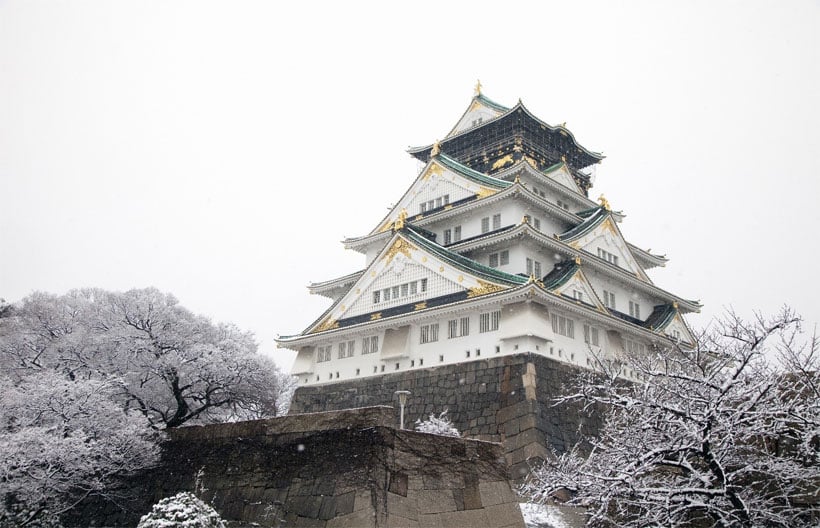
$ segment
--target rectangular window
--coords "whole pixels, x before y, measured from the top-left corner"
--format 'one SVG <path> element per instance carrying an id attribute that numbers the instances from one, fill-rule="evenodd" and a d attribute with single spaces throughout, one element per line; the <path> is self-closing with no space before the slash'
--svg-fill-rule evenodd
<path id="1" fill-rule="evenodd" d="M 400 289 L 401 297 L 407 297 L 408 295 L 408 291 L 409 285 L 410 284 L 407 283 L 400 285 Z"/>
<path id="2" fill-rule="evenodd" d="M 369 337 L 365 337 L 362 341 L 362 355 L 365 355 L 370 353 L 370 339 Z"/>
<path id="3" fill-rule="evenodd" d="M 448 245 L 452 243 L 452 230 L 450 229 L 445 229 L 443 233 L 443 239 L 444 245 Z"/>
<path id="4" fill-rule="evenodd" d="M 584 324 L 584 342 L 595 346 L 599 346 L 599 333 L 598 329 L 587 324 Z"/>
<path id="5" fill-rule="evenodd" d="M 421 203 L 420 206 L 420 214 L 424 214 L 425 213 L 427 209 L 426 207 L 426 203 Z"/>
<path id="6" fill-rule="evenodd" d="M 494 268 L 499 266 L 499 254 L 497 253 L 493 253 L 489 255 L 489 266 Z"/>
<path id="7" fill-rule="evenodd" d="M 420 291 L 422 292 L 426 292 L 427 290 L 427 280 L 426 278 L 422 278 L 420 282 Z"/>
<path id="8" fill-rule="evenodd" d="M 629 339 L 625 339 L 626 348 L 628 353 L 635 354 L 645 354 L 646 348 L 644 344 L 633 341 Z"/>
<path id="9" fill-rule="evenodd" d="M 490 231 L 490 220 L 489 216 L 481 219 L 481 234 L 486 233 Z"/>
<path id="10" fill-rule="evenodd" d="M 449 195 L 444 195 L 443 198 L 443 203 L 444 205 L 448 205 L 449 203 Z"/>
<path id="11" fill-rule="evenodd" d="M 603 290 L 603 297 L 604 305 L 608 308 L 615 310 L 616 308 L 616 304 L 615 297 L 614 293 Z"/>
<path id="12" fill-rule="evenodd" d="M 530 258 L 526 258 L 526 275 L 533 275 L 537 278 L 541 278 L 541 263 Z"/>
<path id="13" fill-rule="evenodd" d="M 438 341 L 438 337 L 439 323 L 432 323 L 434 324 L 422 325 L 420 328 L 420 343 L 423 344 Z"/>
<path id="14" fill-rule="evenodd" d="M 448 338 L 450 339 L 469 335 L 469 317 L 463 317 L 459 319 L 448 320 Z"/>
<path id="15" fill-rule="evenodd" d="M 482 333 L 498 330 L 500 321 L 501 311 L 494 311 L 492 312 L 484 313 L 480 314 L 479 319 L 479 332 Z"/>
<path id="16" fill-rule="evenodd" d="M 321 346 L 317 348 L 317 362 L 325 362 L 330 360 L 331 358 L 332 344 L 327 346 Z"/>
<path id="17" fill-rule="evenodd" d="M 640 306 L 639 304 L 632 301 L 629 301 L 629 312 L 630 316 L 640 319 Z"/>
<path id="18" fill-rule="evenodd" d="M 573 290 L 573 298 L 579 301 L 583 301 L 583 292 L 577 290 Z"/>
<path id="19" fill-rule="evenodd" d="M 574 338 L 574 322 L 573 320 L 562 315 L 552 313 L 551 318 L 552 328 L 554 333 L 565 336 L 570 338 Z"/>
<path id="20" fill-rule="evenodd" d="M 370 353 L 375 353 L 379 351 L 379 337 L 377 336 L 372 336 L 370 339 Z"/>
<path id="21" fill-rule="evenodd" d="M 412 281 L 414 282 L 409 283 L 409 294 L 412 295 L 416 294 L 417 292 L 417 281 Z"/>
<path id="22" fill-rule="evenodd" d="M 536 218 L 534 218 L 533 221 L 533 226 L 535 229 L 540 231 L 541 227 L 541 223 L 540 219 Z"/>
<path id="23" fill-rule="evenodd" d="M 442 197 L 440 197 L 435 199 L 435 207 L 437 208 L 442 207 L 443 203 L 442 204 L 443 200 Z"/>
<path id="24" fill-rule="evenodd" d="M 500 229 L 501 225 L 501 216 L 500 214 L 496 214 L 492 216 L 493 226 L 493 230 L 495 230 Z"/>
<path id="25" fill-rule="evenodd" d="M 606 251 L 601 248 L 598 248 L 597 251 L 600 258 L 604 260 L 617 266 L 618 264 L 618 257 L 615 255 Z"/>
<path id="26" fill-rule="evenodd" d="M 391 295 L 393 299 L 395 299 L 399 298 L 399 286 L 395 286 L 393 287 L 392 288 Z"/>
<path id="27" fill-rule="evenodd" d="M 500 252 L 500 265 L 505 265 L 509 264 L 509 253 L 508 249 Z"/>
<path id="28" fill-rule="evenodd" d="M 461 232 L 461 226 L 455 226 L 453 229 L 453 241 L 456 242 L 460 241 L 462 237 Z"/>
<path id="29" fill-rule="evenodd" d="M 380 294 L 381 294 L 380 290 L 378 290 L 373 292 L 373 303 L 376 304 L 380 302 Z"/>
<path id="30" fill-rule="evenodd" d="M 458 330 L 458 320 L 448 320 L 448 339 L 459 337 Z"/>
<path id="31" fill-rule="evenodd" d="M 355 341 L 349 341 L 347 342 L 343 342 L 339 343 L 338 348 L 338 358 L 343 359 L 348 357 L 352 357 L 354 355 L 355 345 Z"/>
<path id="32" fill-rule="evenodd" d="M 382 291 L 382 296 L 385 302 L 390 300 L 390 288 L 387 288 Z"/>

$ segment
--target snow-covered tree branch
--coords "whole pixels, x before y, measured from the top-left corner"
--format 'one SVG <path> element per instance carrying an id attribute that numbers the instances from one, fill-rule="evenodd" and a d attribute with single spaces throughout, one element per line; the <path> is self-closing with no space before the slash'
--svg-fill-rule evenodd
<path id="1" fill-rule="evenodd" d="M 257 354 L 253 335 L 226 324 L 216 324 L 181 307 L 173 297 L 150 288 L 119 293 L 87 288 L 59 296 L 37 293 L 0 310 L 0 495 L 0 526 L 43 523 L 46 518 L 60 515 L 88 495 L 105 493 L 114 478 L 152 464 L 156 458 L 159 430 L 192 422 L 220 421 L 273 416 L 286 411 L 294 381 L 267 359 Z"/>
<path id="2" fill-rule="evenodd" d="M 786 308 L 777 316 L 769 319 L 759 316 L 749 324 L 733 314 L 702 335 L 693 349 L 663 349 L 643 357 L 632 357 L 617 363 L 602 361 L 597 372 L 584 375 L 556 406 L 575 401 L 609 413 L 600 436 L 535 469 L 523 489 L 534 499 L 542 502 L 557 499 L 588 508 L 590 526 L 713 526 L 736 527 L 759 526 L 815 526 L 820 516 L 820 408 L 818 347 L 816 337 L 803 340 L 799 318 Z M 627 383 L 618 375 L 623 367 L 637 371 L 643 382 Z"/>

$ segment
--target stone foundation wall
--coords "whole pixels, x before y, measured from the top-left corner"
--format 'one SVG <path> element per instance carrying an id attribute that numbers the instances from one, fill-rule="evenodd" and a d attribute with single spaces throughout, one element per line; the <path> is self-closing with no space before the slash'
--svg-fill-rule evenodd
<path id="1" fill-rule="evenodd" d="M 323 413 L 298 415 L 268 420 L 183 428 L 171 432 L 159 467 L 130 479 L 120 491 L 130 490 L 135 497 L 118 505 L 99 499 L 89 501 L 64 523 L 68 526 L 134 526 L 156 501 L 182 491 L 193 491 L 212 506 L 233 526 L 381 527 L 394 526 L 429 527 L 452 526 L 523 527 L 523 519 L 509 481 L 509 475 L 500 444 L 396 430 L 396 414 L 393 408 L 380 407 Z"/>
<path id="2" fill-rule="evenodd" d="M 576 443 L 582 434 L 593 434 L 599 431 L 601 416 L 582 412 L 580 408 L 571 406 L 553 407 L 552 400 L 563 393 L 566 383 L 582 372 L 580 368 L 539 355 L 529 353 L 503 356 L 461 363 L 394 373 L 337 383 L 300 387 L 296 391 L 291 407 L 291 413 L 316 412 L 375 405 L 398 405 L 394 391 L 411 390 L 405 413 L 405 424 L 410 429 L 415 420 L 447 409 L 449 417 L 464 436 L 502 443 L 515 480 L 523 478 L 529 467 L 527 460 L 544 458 L 551 449 L 561 453 Z"/>

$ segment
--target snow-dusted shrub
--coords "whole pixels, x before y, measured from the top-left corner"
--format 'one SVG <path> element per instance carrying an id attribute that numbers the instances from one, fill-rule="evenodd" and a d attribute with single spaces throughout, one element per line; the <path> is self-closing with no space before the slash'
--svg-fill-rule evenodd
<path id="1" fill-rule="evenodd" d="M 460 433 L 447 416 L 447 410 L 445 409 L 437 418 L 434 414 L 430 414 L 428 419 L 423 421 L 420 419 L 416 420 L 415 425 L 415 430 L 418 432 L 454 437 L 460 437 Z"/>
<path id="2" fill-rule="evenodd" d="M 163 499 L 153 506 L 152 511 L 142 517 L 137 528 L 225 528 L 225 523 L 214 509 L 189 492 L 181 492 L 174 496 Z"/>

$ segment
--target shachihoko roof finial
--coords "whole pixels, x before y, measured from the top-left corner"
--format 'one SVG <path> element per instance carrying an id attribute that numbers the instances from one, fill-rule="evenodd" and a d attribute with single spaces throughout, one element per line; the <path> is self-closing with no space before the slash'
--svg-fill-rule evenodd
<path id="1" fill-rule="evenodd" d="M 475 86 L 475 94 L 476 96 L 480 96 L 481 94 L 481 88 L 482 86 L 480 80 L 477 80 L 477 82 Z"/>
<path id="2" fill-rule="evenodd" d="M 394 231 L 398 231 L 404 227 L 406 219 L 408 215 L 407 211 L 403 208 L 400 212 L 394 224 Z"/>
<path id="3" fill-rule="evenodd" d="M 580 266 L 581 264 L 581 258 L 580 256 L 576 256 L 574 260 L 575 264 Z"/>
<path id="4" fill-rule="evenodd" d="M 600 204 L 605 210 L 610 211 L 612 210 L 608 201 L 604 196 L 605 195 L 601 194 L 598 199 Z"/>
<path id="5" fill-rule="evenodd" d="M 432 157 L 437 156 L 439 155 L 441 150 L 440 145 L 440 141 L 436 140 L 433 145 L 430 156 Z"/>

